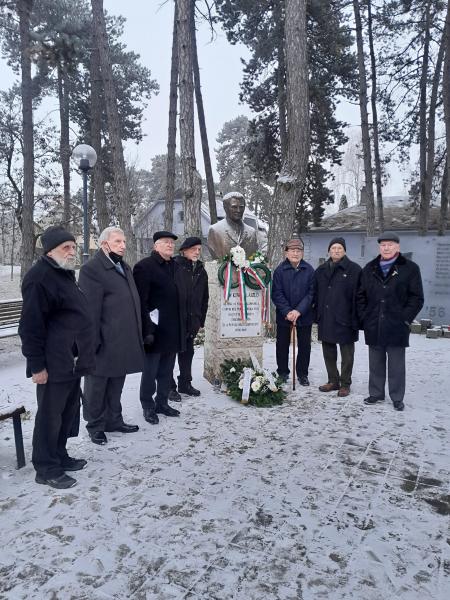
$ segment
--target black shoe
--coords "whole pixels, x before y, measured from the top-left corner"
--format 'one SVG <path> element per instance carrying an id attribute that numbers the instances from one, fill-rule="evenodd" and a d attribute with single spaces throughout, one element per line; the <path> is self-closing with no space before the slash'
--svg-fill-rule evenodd
<path id="1" fill-rule="evenodd" d="M 159 419 L 156 413 L 153 409 L 151 409 L 143 408 L 143 413 L 145 421 L 151 424 L 157 424 L 159 423 Z"/>
<path id="2" fill-rule="evenodd" d="M 298 382 L 299 380 L 300 385 L 305 386 L 309 386 L 310 384 L 309 380 L 307 376 L 301 376 L 303 377 L 299 377 Z"/>
<path id="3" fill-rule="evenodd" d="M 100 431 L 96 431 L 92 432 L 89 432 L 90 437 L 92 442 L 98 445 L 104 445 L 107 443 L 107 439 L 104 432 Z"/>
<path id="4" fill-rule="evenodd" d="M 156 409 L 156 413 L 162 414 L 166 416 L 173 417 L 177 417 L 180 415 L 180 411 L 177 410 L 173 408 L 168 405 L 163 405 L 161 406 L 157 406 Z"/>
<path id="5" fill-rule="evenodd" d="M 182 399 L 180 394 L 179 394 L 177 390 L 171 390 L 169 393 L 168 400 L 177 402 L 181 402 Z"/>
<path id="6" fill-rule="evenodd" d="M 71 457 L 67 457 L 67 458 L 63 460 L 61 464 L 62 468 L 66 471 L 76 471 L 81 470 L 85 468 L 87 464 L 87 461 L 83 459 L 76 459 Z"/>
<path id="7" fill-rule="evenodd" d="M 61 474 L 61 475 L 45 479 L 37 474 L 35 478 L 36 483 L 41 484 L 47 485 L 54 488 L 59 489 L 65 489 L 70 488 L 76 485 L 77 481 L 73 478 L 69 476 L 65 473 Z"/>
<path id="8" fill-rule="evenodd" d="M 130 433 L 137 432 L 139 429 L 138 425 L 133 425 L 124 423 L 116 427 L 112 428 L 105 429 L 109 432 L 113 432 Z"/>
<path id="9" fill-rule="evenodd" d="M 283 383 L 285 383 L 287 382 L 289 378 L 289 374 L 278 374 L 278 376 L 279 380 Z"/>
<path id="10" fill-rule="evenodd" d="M 382 402 L 384 399 L 372 397 L 373 396 L 370 396 L 364 399 L 364 403 L 370 405 L 374 404 L 378 402 Z"/>
<path id="11" fill-rule="evenodd" d="M 197 389 L 192 386 L 190 382 L 186 384 L 180 385 L 179 383 L 178 387 L 178 391 L 181 393 L 191 396 L 200 396 L 201 392 Z M 170 395 L 169 398 L 170 400 Z"/>
<path id="12" fill-rule="evenodd" d="M 405 407 L 403 401 L 398 401 L 393 403 L 394 409 L 397 411 L 403 411 Z"/>

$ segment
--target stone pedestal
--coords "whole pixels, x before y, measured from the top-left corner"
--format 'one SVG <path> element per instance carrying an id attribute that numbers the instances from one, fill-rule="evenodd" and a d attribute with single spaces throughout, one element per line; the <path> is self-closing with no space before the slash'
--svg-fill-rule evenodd
<path id="1" fill-rule="evenodd" d="M 213 385 L 221 380 L 220 366 L 225 359 L 250 359 L 249 350 L 253 352 L 262 365 L 263 354 L 264 332 L 261 317 L 261 309 L 262 293 L 258 290 L 247 290 L 247 298 L 249 317 L 247 323 L 240 320 L 238 289 L 233 289 L 229 304 L 223 301 L 223 288 L 219 283 L 217 275 L 218 261 L 212 261 L 205 264 L 209 280 L 209 306 L 205 326 L 204 361 L 204 377 Z"/>

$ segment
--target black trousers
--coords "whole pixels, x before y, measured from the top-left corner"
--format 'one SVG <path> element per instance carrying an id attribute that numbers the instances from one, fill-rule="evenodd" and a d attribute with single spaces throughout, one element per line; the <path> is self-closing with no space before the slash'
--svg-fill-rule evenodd
<path id="1" fill-rule="evenodd" d="M 80 393 L 80 379 L 64 382 L 50 382 L 36 387 L 37 407 L 32 445 L 32 462 L 37 474 L 46 479 L 56 477 L 64 473 L 62 463 L 67 457 L 66 442 L 79 409 Z"/>
<path id="2" fill-rule="evenodd" d="M 192 363 L 194 355 L 194 336 L 189 336 L 186 341 L 186 350 L 177 354 L 178 364 L 180 373 L 178 377 L 178 385 L 183 386 L 192 382 Z M 171 389 L 176 390 L 177 387 L 173 378 L 172 377 L 172 382 Z"/>
<path id="3" fill-rule="evenodd" d="M 297 346 L 296 373 L 298 378 L 303 377 L 307 377 L 310 363 L 311 345 L 311 333 L 312 325 L 306 326 L 296 326 Z M 279 375 L 289 375 L 290 371 L 289 366 L 289 353 L 291 333 L 291 327 L 281 326 L 277 326 L 276 351 L 277 371 Z"/>
<path id="4" fill-rule="evenodd" d="M 123 424 L 121 396 L 125 380 L 125 376 L 117 377 L 105 377 L 93 375 L 86 375 L 84 381 L 83 417 L 87 423 L 87 430 L 90 432 L 100 431 L 104 432 L 119 426 Z"/>
<path id="5" fill-rule="evenodd" d="M 369 346 L 369 395 L 378 399 L 384 399 L 385 395 L 386 373 L 386 362 L 387 364 L 388 384 L 389 394 L 392 401 L 397 402 L 403 401 L 405 393 L 405 381 L 406 377 L 405 356 L 405 347 L 399 347 L 389 346 L 385 347 Z"/>
<path id="6" fill-rule="evenodd" d="M 155 409 L 158 406 L 162 406 L 167 405 L 169 392 L 170 392 L 176 355 L 176 353 L 146 353 L 145 358 L 144 367 L 141 379 L 140 390 L 140 400 L 143 408 Z M 156 398 L 153 398 L 156 391 Z"/>
<path id="7" fill-rule="evenodd" d="M 328 376 L 328 382 L 339 385 L 342 387 L 350 387 L 352 382 L 351 378 L 353 369 L 355 346 L 354 342 L 346 344 L 339 344 L 341 359 L 341 371 L 340 375 L 337 365 L 337 344 L 322 341 L 322 348 L 324 360 Z"/>

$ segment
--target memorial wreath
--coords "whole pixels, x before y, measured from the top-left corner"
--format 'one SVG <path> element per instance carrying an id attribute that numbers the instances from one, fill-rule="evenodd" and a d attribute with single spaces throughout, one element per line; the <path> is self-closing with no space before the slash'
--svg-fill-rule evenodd
<path id="1" fill-rule="evenodd" d="M 266 370 L 252 368 L 252 362 L 239 359 L 227 359 L 221 365 L 222 380 L 226 387 L 226 392 L 234 399 L 242 403 L 249 404 L 259 407 L 268 407 L 281 404 L 286 396 L 286 392 L 282 387 L 282 382 L 279 378 L 276 373 L 271 373 Z M 246 398 L 244 388 L 247 384 L 249 386 L 248 393 L 248 398 Z"/>

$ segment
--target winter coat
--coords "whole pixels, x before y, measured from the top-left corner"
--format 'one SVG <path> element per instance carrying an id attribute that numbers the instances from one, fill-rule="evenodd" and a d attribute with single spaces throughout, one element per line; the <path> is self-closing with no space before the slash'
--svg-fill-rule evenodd
<path id="1" fill-rule="evenodd" d="M 144 352 L 142 338 L 141 310 L 139 297 L 130 267 L 122 261 L 125 276 L 121 274 L 102 249 L 80 269 L 79 286 L 87 297 L 94 324 L 96 359 L 95 375 L 105 377 L 119 377 L 129 374 L 142 371 L 144 360 Z"/>
<path id="2" fill-rule="evenodd" d="M 318 339 L 330 343 L 347 344 L 358 340 L 359 332 L 359 326 L 356 307 L 356 296 L 360 281 L 361 273 L 361 267 L 344 256 L 341 260 L 334 264 L 333 268 L 329 267 L 332 263 L 331 258 L 315 270 L 315 297 L 314 301 L 316 318 L 318 325 Z"/>
<path id="3" fill-rule="evenodd" d="M 22 343 L 22 350 L 27 362 L 26 369 L 27 377 L 47 369 L 49 382 L 61 382 L 73 380 L 92 372 L 95 366 L 94 339 L 90 308 L 86 296 L 77 285 L 74 272 L 60 268 L 50 257 L 43 256 L 32 266 L 23 279 L 22 288 L 23 305 L 19 328 L 19 333 Z"/>
<path id="4" fill-rule="evenodd" d="M 312 325 L 313 317 L 312 305 L 314 293 L 314 281 L 315 279 L 313 267 L 302 259 L 296 269 L 291 265 L 290 260 L 286 259 L 278 265 L 273 274 L 272 293 L 272 300 L 276 308 L 276 318 L 277 326 L 283 326 L 290 327 L 291 323 L 284 318 L 290 311 L 295 309 L 302 314 L 297 321 L 298 326 Z"/>
<path id="5" fill-rule="evenodd" d="M 186 333 L 188 337 L 195 337 L 201 327 L 204 327 L 208 305 L 209 296 L 208 285 L 208 276 L 202 262 L 197 260 L 194 271 L 192 261 L 180 255 L 175 257 L 174 260 L 180 268 L 180 278 L 183 282 L 186 299 Z"/>
<path id="6" fill-rule="evenodd" d="M 389 346 L 407 347 L 409 343 L 410 324 L 420 311 L 424 303 L 424 297 L 420 270 L 417 264 L 399 254 L 385 279 L 379 265 L 380 256 L 368 263 L 362 270 L 361 285 L 357 295 L 358 315 L 363 327 L 365 335 L 365 341 L 367 345 L 384 347 Z"/>
<path id="7" fill-rule="evenodd" d="M 140 298 L 143 333 L 143 337 L 152 333 L 156 338 L 148 351 L 156 353 L 174 353 L 185 350 L 186 334 L 186 293 L 179 265 L 172 259 L 166 261 L 156 251 L 152 251 L 150 256 L 141 260 L 134 266 L 133 274 Z M 158 324 L 154 323 L 150 318 L 149 312 L 158 309 Z"/>

